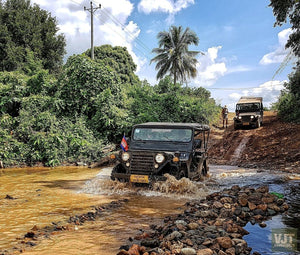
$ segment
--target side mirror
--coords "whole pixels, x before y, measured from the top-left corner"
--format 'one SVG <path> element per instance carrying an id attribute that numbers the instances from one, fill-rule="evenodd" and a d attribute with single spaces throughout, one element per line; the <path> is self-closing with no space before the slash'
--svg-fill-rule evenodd
<path id="1" fill-rule="evenodd" d="M 201 146 L 202 140 L 200 139 L 195 139 L 194 144 L 194 148 L 201 148 Z"/>

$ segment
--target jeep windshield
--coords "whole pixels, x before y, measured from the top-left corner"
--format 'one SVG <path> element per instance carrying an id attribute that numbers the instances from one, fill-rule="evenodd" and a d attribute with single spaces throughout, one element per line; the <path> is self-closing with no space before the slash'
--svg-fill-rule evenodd
<path id="1" fill-rule="evenodd" d="M 192 138 L 192 129 L 184 128 L 185 129 L 173 128 L 160 128 L 150 127 L 152 128 L 146 127 L 138 127 L 134 129 L 134 130 L 132 138 L 136 141 L 161 141 L 182 142 L 190 142 Z"/>
<path id="2" fill-rule="evenodd" d="M 246 103 L 242 104 L 237 104 L 236 106 L 236 110 L 242 113 L 243 112 L 255 112 L 260 111 L 260 104 L 258 103 Z"/>

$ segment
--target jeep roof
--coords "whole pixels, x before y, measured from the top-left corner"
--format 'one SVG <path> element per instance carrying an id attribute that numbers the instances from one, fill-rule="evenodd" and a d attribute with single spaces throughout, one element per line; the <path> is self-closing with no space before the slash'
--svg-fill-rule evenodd
<path id="1" fill-rule="evenodd" d="M 148 123 L 144 123 L 138 124 L 133 126 L 133 128 L 140 127 L 158 127 L 165 128 L 163 127 L 174 128 L 190 128 L 194 129 L 198 131 L 206 131 L 210 130 L 209 126 L 205 124 L 193 123 L 181 123 L 175 122 L 177 123 L 167 122 L 146 122 Z"/>
<path id="2" fill-rule="evenodd" d="M 261 103 L 262 101 L 262 97 L 241 97 L 239 101 L 238 100 L 238 104 L 247 103 Z"/>

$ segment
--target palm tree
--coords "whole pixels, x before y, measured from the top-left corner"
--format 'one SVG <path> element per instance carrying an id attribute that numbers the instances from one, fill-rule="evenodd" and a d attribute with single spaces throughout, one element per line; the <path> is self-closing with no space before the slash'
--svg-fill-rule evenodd
<path id="1" fill-rule="evenodd" d="M 182 83 L 188 80 L 186 79 L 192 77 L 192 78 L 196 77 L 197 71 L 196 69 L 197 59 L 195 58 L 199 52 L 197 51 L 189 51 L 188 46 L 192 44 L 198 45 L 199 39 L 196 33 L 187 28 L 183 31 L 182 27 L 171 26 L 168 31 L 159 32 L 157 36 L 159 44 L 159 48 L 155 48 L 151 51 L 157 55 L 150 62 L 157 62 L 156 66 L 156 70 L 158 70 L 157 79 L 161 79 L 168 74 L 173 77 L 174 85 L 176 85 L 177 80 L 180 80 Z"/>

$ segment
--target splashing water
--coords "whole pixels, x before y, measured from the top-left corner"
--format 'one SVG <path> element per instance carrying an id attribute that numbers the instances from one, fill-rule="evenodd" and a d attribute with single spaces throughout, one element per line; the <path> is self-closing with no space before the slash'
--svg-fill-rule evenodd
<path id="1" fill-rule="evenodd" d="M 187 178 L 182 178 L 178 180 L 173 176 L 169 174 L 165 174 L 166 180 L 162 182 L 157 182 L 153 184 L 153 189 L 154 191 L 158 191 L 162 193 L 170 194 L 191 195 L 200 195 L 201 197 L 205 196 L 208 191 L 204 183 L 198 183 L 194 182 Z"/>
<path id="2" fill-rule="evenodd" d="M 151 183 L 151 185 L 136 185 L 132 183 L 126 182 L 113 181 L 103 177 L 102 175 L 98 175 L 93 180 L 87 181 L 84 187 L 81 191 L 83 193 L 93 194 L 118 195 L 129 195 L 134 194 L 144 196 L 155 196 L 178 197 L 178 198 L 182 197 L 190 199 L 203 198 L 210 192 L 204 183 L 194 182 L 187 178 L 183 178 L 178 180 L 173 176 L 169 174 L 164 175 L 167 179 L 164 181 L 159 181 Z"/>

